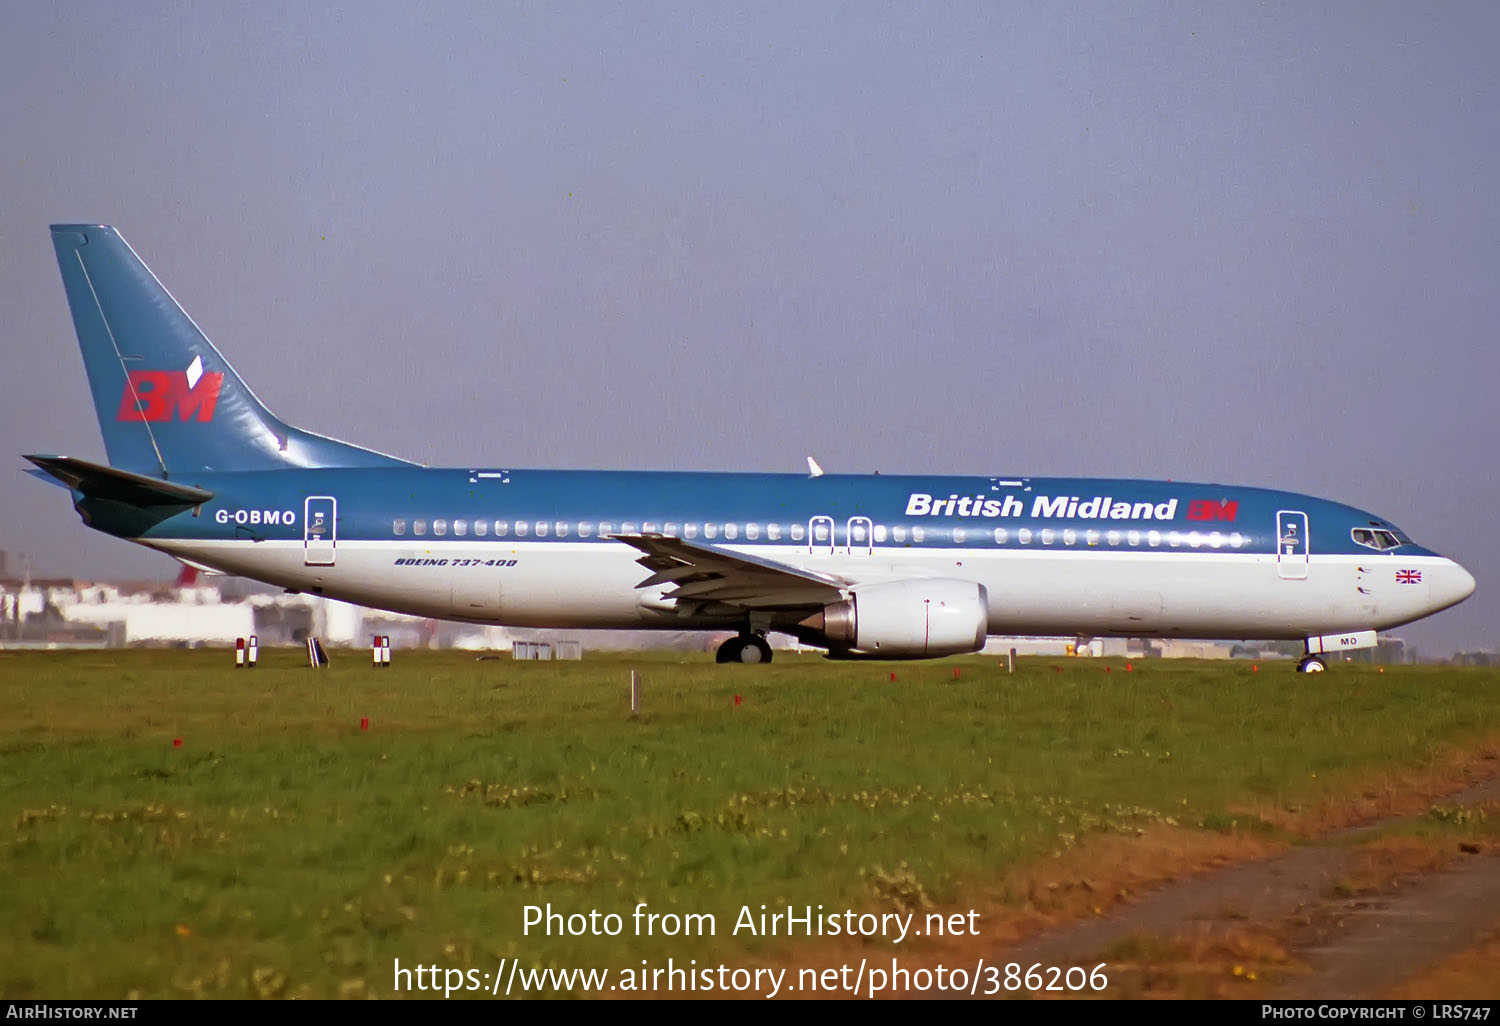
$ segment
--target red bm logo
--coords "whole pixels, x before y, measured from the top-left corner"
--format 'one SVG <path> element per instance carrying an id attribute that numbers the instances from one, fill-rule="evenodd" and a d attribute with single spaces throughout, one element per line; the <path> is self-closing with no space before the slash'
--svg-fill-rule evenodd
<path id="1" fill-rule="evenodd" d="M 1235 521 L 1237 516 L 1237 500 L 1203 500 L 1199 499 L 1190 501 L 1186 517 L 1190 521 Z"/>
<path id="2" fill-rule="evenodd" d="M 116 419 L 125 422 L 170 422 L 175 411 L 178 420 L 207 422 L 212 420 L 224 375 L 219 372 L 200 373 L 195 382 L 189 384 L 189 373 L 180 371 L 141 371 L 130 371 Z"/>

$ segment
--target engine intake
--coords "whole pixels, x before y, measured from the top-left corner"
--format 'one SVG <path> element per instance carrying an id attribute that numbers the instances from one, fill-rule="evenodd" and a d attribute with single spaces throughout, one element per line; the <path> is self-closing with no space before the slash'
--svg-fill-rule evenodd
<path id="1" fill-rule="evenodd" d="M 892 582 L 855 589 L 850 599 L 830 605 L 801 624 L 821 631 L 831 648 L 849 650 L 850 654 L 889 657 L 931 657 L 973 652 L 983 647 L 988 631 L 988 605 L 986 588 L 974 582 L 946 579 L 918 579 Z"/>

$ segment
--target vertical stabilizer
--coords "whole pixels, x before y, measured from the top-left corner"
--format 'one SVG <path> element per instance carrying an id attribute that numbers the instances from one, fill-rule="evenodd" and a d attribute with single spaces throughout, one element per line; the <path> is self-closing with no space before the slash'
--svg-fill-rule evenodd
<path id="1" fill-rule="evenodd" d="M 114 467 L 164 477 L 197 471 L 263 470 L 290 467 L 402 465 L 404 461 L 288 426 L 265 408 L 116 230 L 101 225 L 52 225 L 52 236 L 109 460 Z"/>

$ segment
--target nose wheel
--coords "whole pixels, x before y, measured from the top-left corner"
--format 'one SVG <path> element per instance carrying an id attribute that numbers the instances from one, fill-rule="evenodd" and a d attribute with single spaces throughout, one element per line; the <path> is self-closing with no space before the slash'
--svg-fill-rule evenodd
<path id="1" fill-rule="evenodd" d="M 772 651 L 764 636 L 757 634 L 740 635 L 723 643 L 716 652 L 716 663 L 730 663 L 755 664 L 770 663 L 772 659 Z"/>
<path id="2" fill-rule="evenodd" d="M 1311 673 L 1322 672 L 1327 669 L 1326 662 L 1317 656 L 1309 655 L 1301 659 L 1297 665 L 1297 671 L 1301 673 Z"/>

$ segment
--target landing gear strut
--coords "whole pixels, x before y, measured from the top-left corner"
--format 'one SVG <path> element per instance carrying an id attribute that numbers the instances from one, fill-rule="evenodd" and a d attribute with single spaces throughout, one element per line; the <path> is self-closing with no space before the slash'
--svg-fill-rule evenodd
<path id="1" fill-rule="evenodd" d="M 716 653 L 716 663 L 732 663 L 753 664 L 770 663 L 772 659 L 772 650 L 762 634 L 748 634 L 729 639 L 720 646 Z"/>
<path id="2" fill-rule="evenodd" d="M 1310 673 L 1321 672 L 1327 669 L 1325 661 L 1318 656 L 1312 655 L 1306 655 L 1297 663 L 1297 671 L 1301 673 Z"/>

